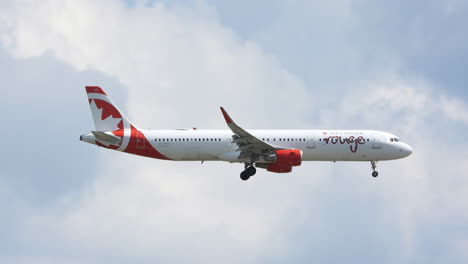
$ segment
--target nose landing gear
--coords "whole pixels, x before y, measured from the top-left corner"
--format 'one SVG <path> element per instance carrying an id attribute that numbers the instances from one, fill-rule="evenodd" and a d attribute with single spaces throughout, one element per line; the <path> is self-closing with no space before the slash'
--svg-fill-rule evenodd
<path id="1" fill-rule="evenodd" d="M 373 177 L 377 177 L 379 175 L 377 171 L 376 172 L 376 167 L 377 161 L 371 161 L 371 166 L 373 171 L 372 174 Z"/>
<path id="2" fill-rule="evenodd" d="M 256 169 L 253 165 L 247 166 L 249 165 L 246 165 L 246 169 L 240 174 L 240 178 L 244 181 L 248 180 L 250 177 L 256 174 Z"/>

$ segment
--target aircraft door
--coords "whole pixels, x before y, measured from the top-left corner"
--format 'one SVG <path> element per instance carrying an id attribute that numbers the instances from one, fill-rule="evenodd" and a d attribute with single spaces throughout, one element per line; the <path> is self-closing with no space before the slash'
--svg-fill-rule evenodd
<path id="1" fill-rule="evenodd" d="M 139 149 L 144 149 L 145 147 L 145 138 L 143 134 L 139 131 L 136 134 L 136 148 Z"/>
<path id="2" fill-rule="evenodd" d="M 309 137 L 307 141 L 307 147 L 308 149 L 312 149 L 315 148 L 315 142 L 313 137 Z"/>
<path id="3" fill-rule="evenodd" d="M 228 150 L 233 148 L 234 144 L 234 143 L 231 142 L 233 141 L 232 137 L 229 137 L 225 139 L 225 146 L 227 150 L 228 148 Z"/>
<path id="4" fill-rule="evenodd" d="M 373 141 L 372 148 L 375 149 L 381 149 L 381 139 L 378 138 L 374 138 Z"/>

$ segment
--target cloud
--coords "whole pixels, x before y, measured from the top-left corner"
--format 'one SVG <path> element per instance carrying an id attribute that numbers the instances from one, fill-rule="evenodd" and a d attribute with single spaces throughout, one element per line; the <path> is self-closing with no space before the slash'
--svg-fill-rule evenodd
<path id="1" fill-rule="evenodd" d="M 271 57 L 265 54 L 253 43 L 243 41 L 235 37 L 233 33 L 219 24 L 209 15 L 205 15 L 207 7 L 196 5 L 192 6 L 178 5 L 171 7 L 158 3 L 151 9 L 141 7 L 128 10 L 121 4 L 116 4 L 108 1 L 97 4 L 91 1 L 52 1 L 49 5 L 28 3 L 19 6 L 17 16 L 9 22 L 15 28 L 13 52 L 19 57 L 35 56 L 49 50 L 58 58 L 81 70 L 92 69 L 118 77 L 121 82 L 129 87 L 129 104 L 136 107 L 130 109 L 130 117 L 138 124 L 142 123 L 139 119 L 156 120 L 162 124 L 175 125 L 180 116 L 188 117 L 187 121 L 201 119 L 200 116 L 220 116 L 215 111 L 220 104 L 228 104 L 239 107 L 241 101 L 244 108 L 252 108 L 262 116 L 268 112 L 264 107 L 258 107 L 259 98 L 266 102 L 281 99 L 286 92 L 298 103 L 291 105 L 280 114 L 286 116 L 290 113 L 305 110 L 307 92 L 301 81 L 286 71 Z M 200 97 L 203 104 L 179 98 L 189 98 Z M 153 104 L 152 110 L 142 109 L 137 106 L 147 104 Z M 159 114 L 169 109 L 174 114 L 169 117 Z M 185 111 L 196 106 L 200 112 Z M 258 87 L 268 88 L 268 92 L 264 94 Z M 175 102 L 179 107 L 173 108 Z M 41 23 L 29 22 L 35 20 Z M 143 90 L 146 96 L 141 96 Z"/>
<path id="2" fill-rule="evenodd" d="M 447 226 L 465 226 L 467 197 L 463 194 L 468 182 L 462 177 L 468 157 L 465 145 L 451 139 L 463 138 L 464 131 L 451 127 L 466 127 L 466 103 L 443 92 L 424 77 L 403 77 L 398 70 L 384 68 L 375 78 L 333 79 L 334 86 L 320 85 L 309 87 L 304 80 L 286 69 L 280 61 L 256 42 L 247 40 L 221 23 L 217 10 L 204 2 L 167 4 L 157 2 L 150 9 L 140 4 L 127 8 L 124 3 L 112 1 L 67 1 L 49 0 L 44 2 L 18 1 L 0 13 L 3 28 L 0 33 L 4 49 L 15 57 L 8 64 L 44 60 L 70 72 L 58 72 L 50 65 L 35 65 L 23 73 L 25 77 L 42 67 L 44 76 L 56 76 L 57 80 L 72 79 L 67 86 L 54 86 L 52 101 L 69 96 L 83 101 L 84 105 L 70 105 L 70 98 L 59 106 L 64 109 L 79 109 L 79 118 L 66 132 L 75 136 L 93 125 L 84 97 L 74 86 L 82 86 L 81 79 L 100 83 L 119 105 L 127 107 L 129 118 L 141 127 L 161 128 L 178 127 L 225 128 L 218 106 L 225 105 L 237 122 L 248 128 L 374 128 L 394 132 L 414 147 L 415 152 L 409 159 L 379 164 L 382 177 L 371 179 L 369 164 L 330 163 L 308 163 L 296 169 L 292 175 L 277 175 L 261 171 L 247 184 L 238 180 L 239 164 L 210 163 L 206 164 L 162 162 L 84 146 L 78 157 L 98 153 L 88 158 L 95 166 L 81 166 L 77 176 L 91 174 L 92 181 L 54 197 L 55 202 L 39 208 L 26 199 L 23 203 L 14 237 L 18 248 L 27 250 L 29 257 L 7 258 L 12 262 L 71 260 L 75 262 L 234 262 L 329 262 L 358 261 L 377 262 L 426 262 L 434 258 L 429 249 L 439 248 L 438 259 L 462 263 L 466 242 L 463 229 L 458 233 Z M 325 14 L 315 21 L 326 23 L 332 17 L 337 18 L 329 39 L 343 39 L 337 36 L 353 16 L 351 7 L 324 4 Z M 315 58 L 317 62 L 303 62 L 318 69 L 325 62 L 323 81 L 337 74 L 331 67 L 350 51 L 337 44 L 335 57 L 331 51 Z M 69 112 L 54 116 L 61 120 L 47 132 L 59 131 Z M 19 100 L 25 97 L 17 89 L 8 96 Z M 3 178 L 0 187 L 6 190 L 14 186 Z M 21 201 L 22 195 L 7 194 L 7 198 Z M 67 168 L 76 163 L 62 155 Z M 27 88 L 36 95 L 43 91 Z M 451 137 L 439 135 L 444 129 Z M 31 105 L 44 104 L 30 99 Z M 48 112 L 44 120 L 52 120 Z M 287 31 L 280 27 L 277 34 Z"/>
<path id="3" fill-rule="evenodd" d="M 465 123 L 466 124 L 468 124 L 468 109 L 465 103 L 462 101 L 456 98 L 448 98 L 445 96 L 440 99 L 441 109 L 446 115 L 449 118 L 455 121 L 461 121 Z"/>

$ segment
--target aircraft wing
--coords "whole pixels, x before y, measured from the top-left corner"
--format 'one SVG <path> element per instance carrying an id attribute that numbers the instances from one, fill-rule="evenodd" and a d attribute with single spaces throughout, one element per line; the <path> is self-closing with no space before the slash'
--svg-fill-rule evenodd
<path id="1" fill-rule="evenodd" d="M 283 149 L 284 148 L 276 147 L 254 136 L 236 124 L 224 109 L 223 107 L 220 107 L 221 111 L 228 126 L 234 134 L 233 137 L 233 143 L 237 144 L 239 148 L 236 150 L 241 152 L 239 158 L 244 157 L 250 157 L 254 159 L 259 156 L 266 156 L 270 154 L 275 150 Z"/>

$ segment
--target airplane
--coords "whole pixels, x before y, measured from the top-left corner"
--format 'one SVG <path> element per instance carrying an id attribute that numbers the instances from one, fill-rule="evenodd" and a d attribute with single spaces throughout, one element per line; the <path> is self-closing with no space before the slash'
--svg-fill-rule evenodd
<path id="1" fill-rule="evenodd" d="M 246 130 L 237 125 L 222 106 L 220 109 L 229 130 L 199 130 L 195 128 L 189 129 L 161 130 L 141 130 L 131 123 L 99 86 L 85 86 L 95 126 L 95 130 L 80 136 L 80 140 L 92 144 L 109 149 L 146 157 L 164 160 L 183 161 L 222 161 L 233 163 L 244 163 L 244 169 L 240 174 L 240 178 L 245 181 L 256 174 L 257 168 L 265 169 L 270 172 L 279 173 L 290 173 L 293 167 L 300 166 L 303 161 L 364 161 L 371 162 L 372 176 L 377 177 L 376 165 L 378 161 L 394 160 L 408 157 L 413 151 L 409 145 L 400 141 L 398 137 L 390 133 L 371 130 Z"/>

